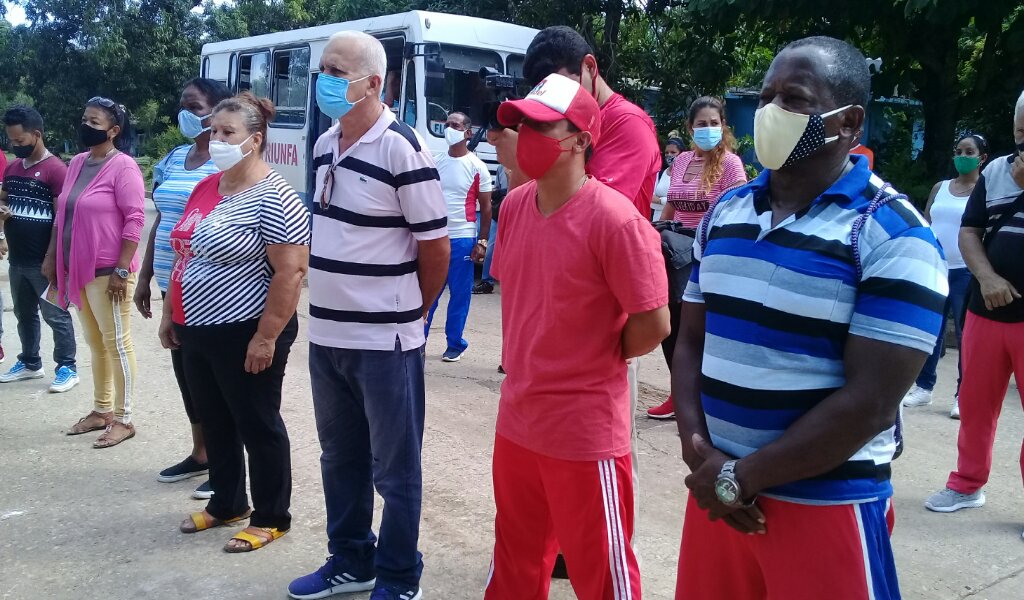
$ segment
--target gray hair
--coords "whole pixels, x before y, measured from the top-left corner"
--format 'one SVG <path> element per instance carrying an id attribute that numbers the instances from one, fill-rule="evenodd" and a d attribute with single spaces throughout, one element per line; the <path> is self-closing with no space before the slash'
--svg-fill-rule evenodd
<path id="1" fill-rule="evenodd" d="M 331 35 L 328 41 L 328 46 L 338 40 L 351 40 L 356 42 L 358 53 L 352 57 L 354 63 L 353 67 L 360 77 L 378 75 L 383 81 L 387 68 L 387 57 L 383 46 L 377 38 L 360 31 L 346 30 Z"/>
<path id="2" fill-rule="evenodd" d="M 273 102 L 268 99 L 258 97 L 246 90 L 237 96 L 223 100 L 217 104 L 213 111 L 214 115 L 223 111 L 240 114 L 244 125 L 249 134 L 262 133 L 261 153 L 266 148 L 268 123 L 274 120 L 276 112 Z"/>
<path id="3" fill-rule="evenodd" d="M 1014 114 L 1014 118 L 1017 119 L 1024 116 L 1024 92 L 1023 90 L 1016 103 Z"/>

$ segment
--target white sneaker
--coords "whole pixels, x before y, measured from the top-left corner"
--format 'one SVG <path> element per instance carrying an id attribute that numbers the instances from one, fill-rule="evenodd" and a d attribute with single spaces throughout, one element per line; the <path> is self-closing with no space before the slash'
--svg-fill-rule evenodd
<path id="1" fill-rule="evenodd" d="M 960 419 L 960 413 L 959 402 L 958 397 L 954 397 L 954 402 L 952 408 L 950 412 L 950 418 L 958 420 Z"/>
<path id="2" fill-rule="evenodd" d="M 914 385 L 903 398 L 902 404 L 906 407 L 915 407 L 929 405 L 932 403 L 932 391 L 924 389 L 916 385 Z"/>
<path id="3" fill-rule="evenodd" d="M 36 370 L 29 369 L 19 359 L 12 368 L 5 373 L 0 374 L 0 383 L 7 383 L 44 377 L 45 373 L 43 368 Z"/>

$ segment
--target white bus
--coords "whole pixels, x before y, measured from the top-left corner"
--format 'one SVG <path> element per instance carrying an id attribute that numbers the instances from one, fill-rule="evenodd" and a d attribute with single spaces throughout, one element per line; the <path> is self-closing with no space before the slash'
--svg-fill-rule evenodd
<path id="1" fill-rule="evenodd" d="M 259 96 L 270 98 L 277 107 L 277 118 L 270 126 L 266 158 L 308 202 L 313 192 L 311 155 L 314 142 L 332 123 L 318 110 L 315 99 L 315 86 L 322 52 L 331 34 L 344 30 L 360 30 L 379 38 L 386 51 L 389 65 L 383 98 L 399 118 L 417 130 L 434 153 L 448 150 L 442 132 L 449 112 L 458 111 L 469 115 L 475 127 L 484 124 L 483 103 L 496 99 L 494 89 L 488 89 L 480 75 L 481 67 L 490 67 L 500 73 L 521 76 L 525 51 L 537 31 L 526 27 L 465 16 L 417 11 L 207 44 L 202 49 L 201 76 L 224 82 L 235 93 L 248 90 Z M 475 151 L 494 170 L 497 164 L 493 147 L 483 141 Z"/>

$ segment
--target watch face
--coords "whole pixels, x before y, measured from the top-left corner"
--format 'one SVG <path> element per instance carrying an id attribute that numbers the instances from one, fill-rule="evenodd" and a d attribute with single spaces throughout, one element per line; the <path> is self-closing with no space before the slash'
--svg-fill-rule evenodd
<path id="1" fill-rule="evenodd" d="M 734 504 L 738 501 L 738 496 L 739 492 L 738 487 L 735 482 L 729 479 L 722 478 L 716 481 L 715 486 L 716 495 L 722 503 L 729 505 Z"/>

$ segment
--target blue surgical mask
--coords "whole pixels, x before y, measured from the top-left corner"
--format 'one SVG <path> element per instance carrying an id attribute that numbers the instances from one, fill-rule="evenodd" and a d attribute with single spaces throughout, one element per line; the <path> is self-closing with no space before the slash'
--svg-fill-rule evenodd
<path id="1" fill-rule="evenodd" d="M 332 119 L 339 119 L 349 112 L 357 103 L 363 100 L 365 96 L 354 102 L 349 101 L 347 97 L 350 84 L 367 79 L 370 75 L 354 80 L 350 80 L 322 73 L 317 77 L 316 93 L 317 105 L 323 113 Z"/>
<path id="2" fill-rule="evenodd" d="M 178 124 L 180 132 L 185 136 L 191 139 L 197 138 L 209 129 L 209 127 L 204 127 L 203 121 L 209 119 L 211 115 L 207 115 L 202 117 L 198 116 L 186 109 L 182 109 L 178 114 Z"/>
<path id="3" fill-rule="evenodd" d="M 723 136 L 722 127 L 699 127 L 694 129 L 693 139 L 698 148 L 704 151 L 710 151 L 717 147 L 721 141 Z"/>

